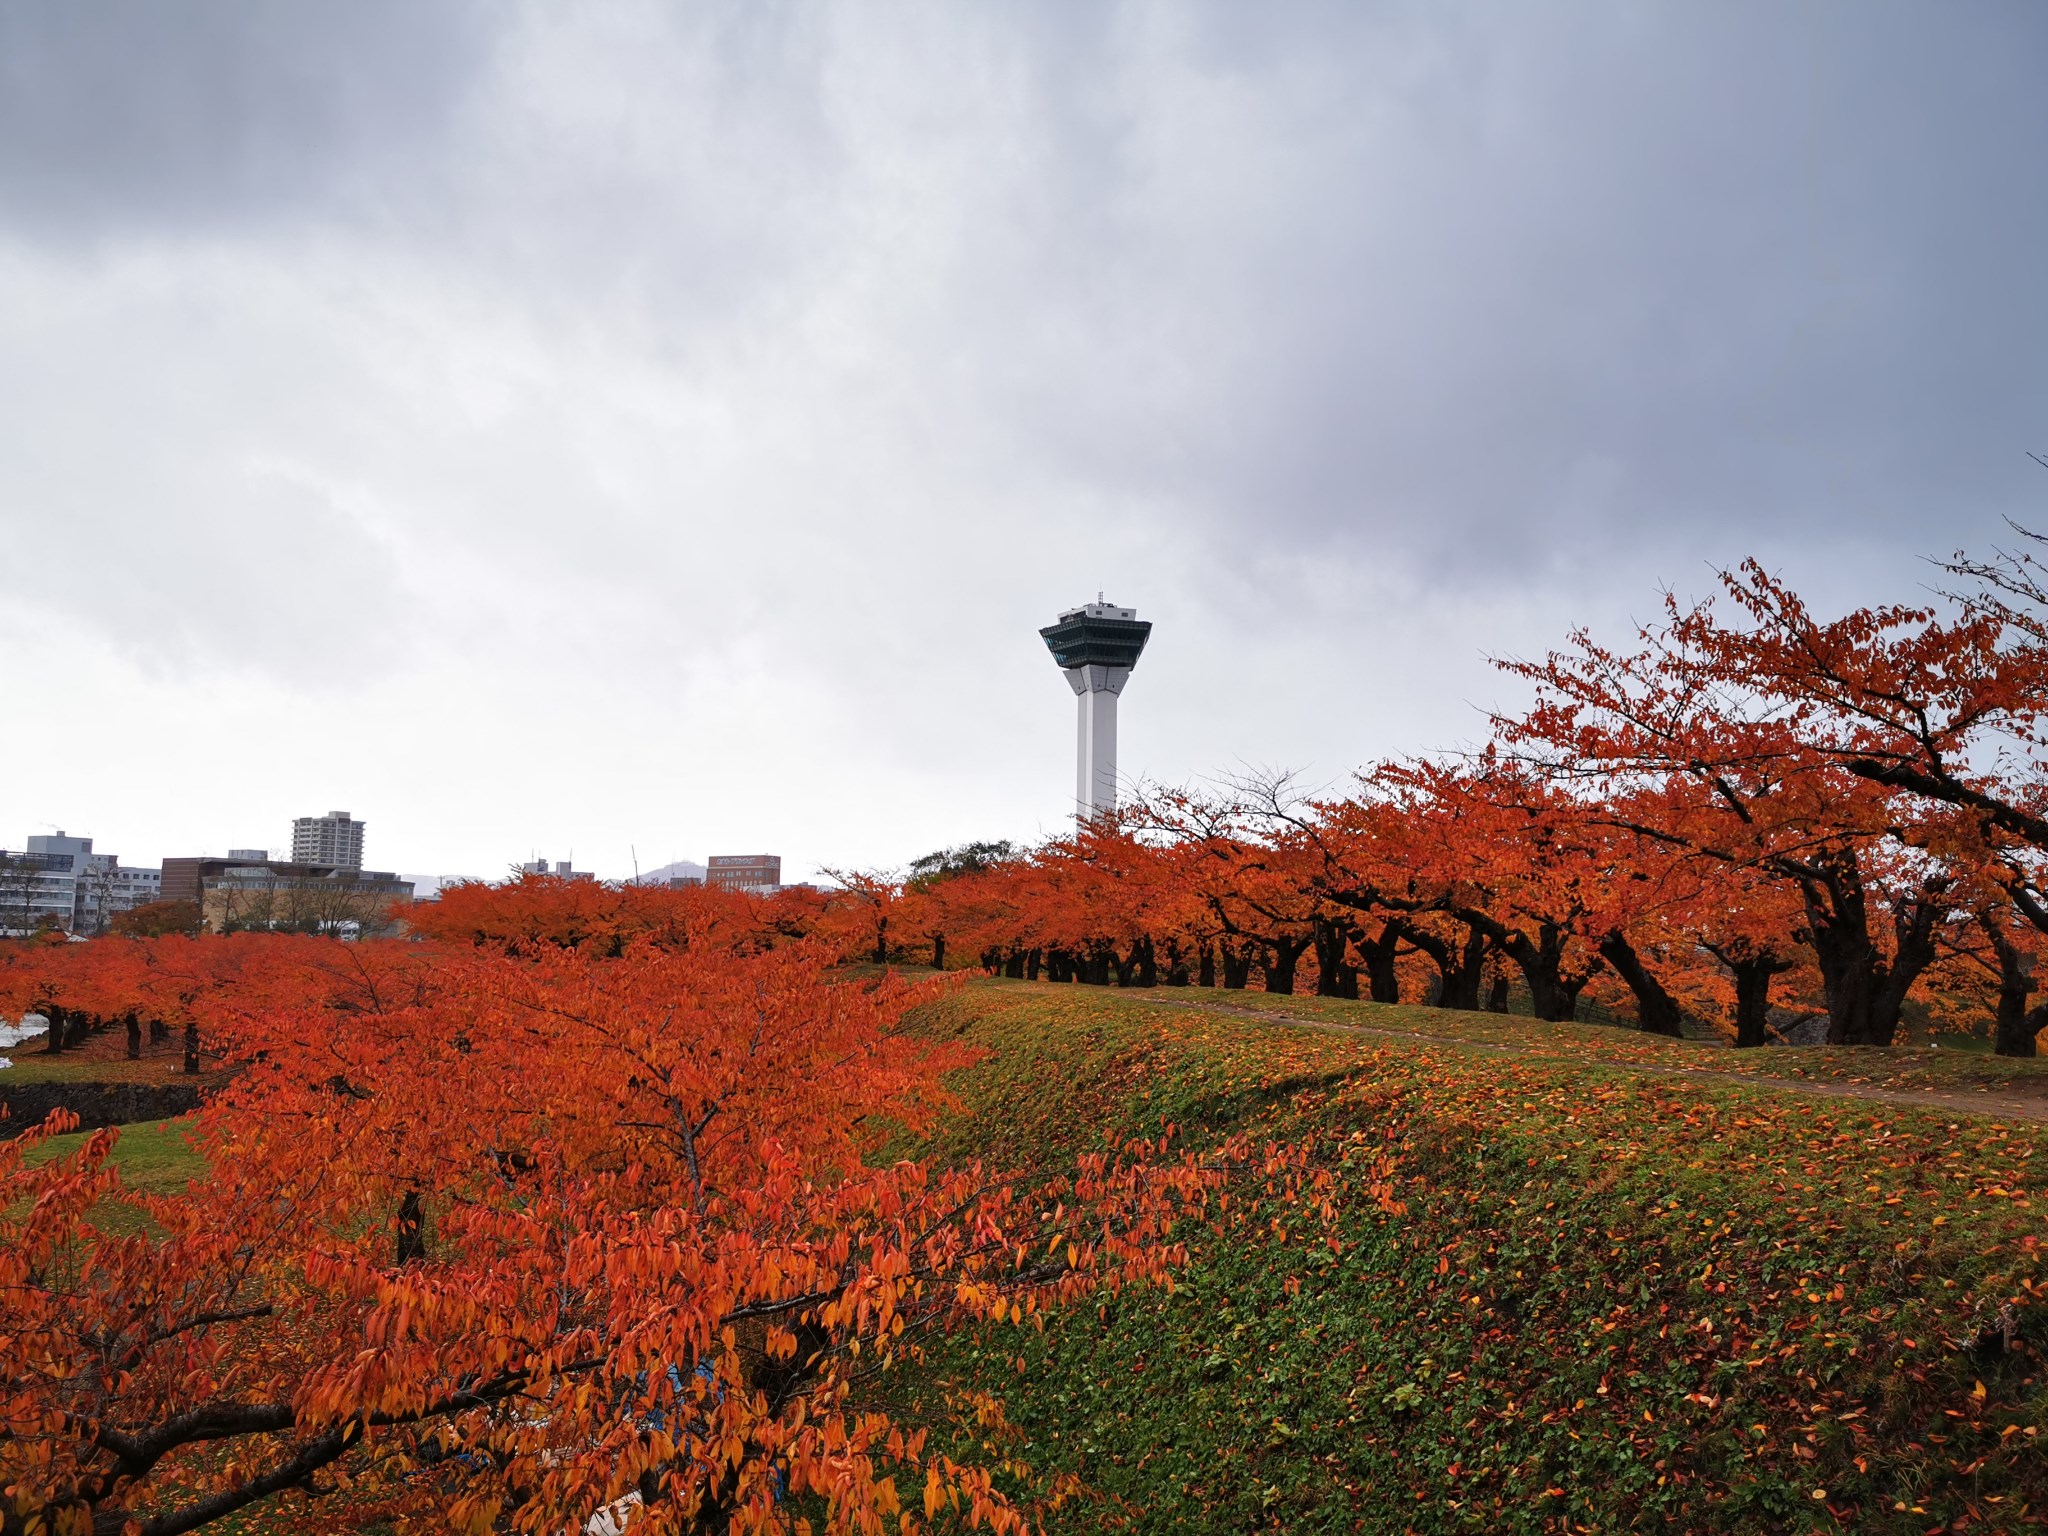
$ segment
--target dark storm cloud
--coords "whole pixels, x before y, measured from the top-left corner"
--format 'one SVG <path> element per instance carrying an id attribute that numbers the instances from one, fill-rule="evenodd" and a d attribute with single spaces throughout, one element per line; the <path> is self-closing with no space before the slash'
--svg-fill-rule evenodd
<path id="1" fill-rule="evenodd" d="M 1113 153 L 1069 168 L 1113 180 L 1100 201 L 1117 211 L 1076 254 L 1074 222 L 1036 232 L 1093 272 L 1094 325 L 1083 344 L 1129 367 L 1053 366 L 1026 377 L 1022 416 L 1071 454 L 1079 475 L 1199 509 L 1247 544 L 1417 556 L 1434 567 L 1574 572 L 1599 545 L 1802 538 L 1944 541 L 2042 507 L 2041 482 L 2021 452 L 2048 434 L 2047 182 L 2030 170 L 2048 148 L 2048 14 L 2034 8 L 1581 7 L 1328 13 L 1327 26 L 1261 29 L 1242 52 L 1207 26 L 1182 39 L 1180 88 L 1159 91 L 1132 65 Z M 1013 312 L 1020 337 L 1043 332 L 1082 287 L 1042 289 Z"/>
<path id="2" fill-rule="evenodd" d="M 92 0 L 23 0 L 0 8 L 0 219 L 15 232 L 46 238 L 204 228 L 228 221 L 269 218 L 331 195 L 346 181 L 374 173 L 397 174 L 428 148 L 489 43 L 480 11 L 464 3 L 421 5 L 392 0 L 265 4 L 257 0 Z"/>

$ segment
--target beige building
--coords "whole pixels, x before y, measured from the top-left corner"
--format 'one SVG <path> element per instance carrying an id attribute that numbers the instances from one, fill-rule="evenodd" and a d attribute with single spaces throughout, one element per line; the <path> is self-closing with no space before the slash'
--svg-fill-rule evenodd
<path id="1" fill-rule="evenodd" d="M 163 866 L 162 899 L 191 901 L 198 906 L 205 929 L 217 933 L 251 929 L 328 933 L 359 937 L 387 930 L 394 922 L 394 910 L 412 902 L 413 886 L 392 873 L 339 868 L 330 865 L 247 857 L 254 850 L 241 850 L 228 856 L 166 859 Z"/>

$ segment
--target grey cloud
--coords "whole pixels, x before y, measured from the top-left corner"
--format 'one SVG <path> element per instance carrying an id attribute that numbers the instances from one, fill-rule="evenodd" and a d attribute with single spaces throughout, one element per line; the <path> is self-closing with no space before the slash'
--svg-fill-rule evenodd
<path id="1" fill-rule="evenodd" d="M 1062 449 L 1076 479 L 1172 498 L 1253 543 L 1323 541 L 1441 564 L 1524 572 L 1583 540 L 1696 543 L 1705 519 L 1721 534 L 1914 537 L 1929 525 L 2040 505 L 2022 450 L 2048 419 L 2048 290 L 2035 271 L 2048 231 L 2041 184 L 2019 168 L 2048 143 L 2048 95 L 2032 87 L 2048 21 L 2018 7 L 1931 19 L 1903 8 L 1655 10 L 1597 7 L 1484 12 L 1449 7 L 1268 45 L 1250 68 L 1213 73 L 1168 49 L 1129 75 L 1130 111 L 1156 142 L 1115 162 L 1123 223 L 1055 266 L 1096 270 L 1096 295 L 1015 275 L 1017 334 L 1072 336 L 1071 350 L 1026 373 L 1012 415 Z M 1063 223 L 1032 232 L 1048 248 L 1075 233 Z M 1085 305 L 1096 326 L 1053 323 Z"/>
<path id="2" fill-rule="evenodd" d="M 251 220 L 268 222 L 342 192 L 372 193 L 377 178 L 401 176 L 438 136 L 488 48 L 482 10 L 461 0 L 422 6 L 399 0 L 352 0 L 331 4 L 266 4 L 259 0 L 195 0 L 171 5 L 144 0 L 24 0 L 0 8 L 0 216 L 15 233 L 53 240 L 132 233 L 203 231 Z"/>
<path id="3" fill-rule="evenodd" d="M 838 794 L 925 845 L 1059 815 L 1067 749 L 1070 704 L 1030 631 L 1098 585 L 1162 621 L 1130 718 L 1131 767 L 1179 777 L 1243 758 L 1343 769 L 1364 754 L 1461 738 L 1494 683 L 1479 653 L 1542 647 L 1571 619 L 1605 623 L 1754 550 L 1857 601 L 1910 589 L 1915 561 L 2048 506 L 2045 332 L 2043 14 L 2033 7 L 1501 5 L 620 3 L 0 12 L 0 528 L 26 568 L 89 572 L 122 602 L 75 621 L 187 686 L 251 667 L 286 691 L 364 677 L 363 708 L 433 750 L 465 750 L 430 699 L 461 699 L 472 739 L 504 708 L 545 697 L 561 719 L 505 777 L 507 803 L 569 805 L 594 741 L 637 719 L 703 802 L 822 810 L 801 763 L 829 757 Z M 684 790 L 621 761 L 608 806 L 679 802 Z M 326 593 L 364 621 L 342 630 L 291 584 L 325 567 Z M 248 596 L 224 618 L 186 612 L 181 594 L 225 587 Z"/>

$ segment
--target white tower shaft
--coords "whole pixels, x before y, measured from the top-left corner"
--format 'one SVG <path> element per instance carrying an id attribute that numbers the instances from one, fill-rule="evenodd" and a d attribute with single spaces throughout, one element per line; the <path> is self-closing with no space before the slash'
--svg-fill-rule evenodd
<path id="1" fill-rule="evenodd" d="M 1131 668 L 1090 664 L 1064 670 L 1078 701 L 1076 813 L 1081 821 L 1090 822 L 1114 813 L 1117 804 L 1117 700 L 1131 674 Z"/>

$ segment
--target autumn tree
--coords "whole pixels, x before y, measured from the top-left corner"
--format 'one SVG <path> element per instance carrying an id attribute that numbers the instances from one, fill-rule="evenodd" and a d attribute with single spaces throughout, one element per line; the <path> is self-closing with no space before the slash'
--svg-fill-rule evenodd
<path id="1" fill-rule="evenodd" d="M 954 1462 L 894 1408 L 885 1373 L 956 1321 L 1023 1321 L 1096 1288 L 1152 1279 L 1176 1259 L 1175 1224 L 1202 1209 L 1220 1173 L 1148 1143 L 1106 1148 L 1065 1171 L 1028 1175 L 873 1158 L 879 1125 L 922 1126 L 943 1101 L 937 1074 L 959 1057 L 895 1027 L 917 993 L 900 982 L 828 984 L 829 953 L 804 942 L 762 950 L 556 944 L 517 955 L 507 945 L 361 944 L 249 934 L 238 939 L 163 940 L 137 985 L 174 990 L 240 1069 L 201 1111 L 194 1130 L 211 1176 L 175 1198 L 124 1192 L 108 1160 L 117 1132 L 32 1168 L 22 1154 L 64 1122 L 0 1146 L 0 1287 L 10 1300 L 0 1348 L 0 1530 L 185 1532 L 265 1501 L 335 1500 L 354 1510 L 423 1513 L 448 1530 L 558 1532 L 621 1500 L 637 1504 L 636 1531 L 783 1530 L 793 1504 L 830 1531 L 923 1530 L 946 1509 L 1001 1531 L 1023 1528 L 982 1468 Z M 151 1218 L 152 1237 L 107 1236 L 87 1216 L 118 1200 Z M 201 984 L 194 948 L 235 957 Z M 1277 1153 L 1268 1171 L 1294 1179 L 1300 1166 Z"/>
<path id="2" fill-rule="evenodd" d="M 143 904 L 113 915 L 110 925 L 110 932 L 124 937 L 151 938 L 173 934 L 196 935 L 201 928 L 201 914 L 197 904 L 187 900 L 166 900 Z"/>
<path id="3" fill-rule="evenodd" d="M 952 904 L 945 899 L 960 879 L 988 874 L 1016 858 L 1017 850 L 1008 840 L 984 840 L 933 851 L 912 861 L 902 887 L 910 906 L 910 923 L 931 946 L 931 968 L 943 971 L 946 964 L 948 930 L 953 920 Z"/>
<path id="4" fill-rule="evenodd" d="M 1618 824 L 1728 867 L 1785 882 L 1801 902 L 1799 941 L 1811 948 L 1822 978 L 1833 1044 L 1891 1043 L 1907 993 L 1934 958 L 1933 931 L 1946 912 L 1955 874 L 1928 850 L 1932 829 L 1906 830 L 1915 820 L 1885 787 L 1811 748 L 1798 705 L 1753 688 L 1727 657 L 1724 627 L 1709 601 L 1686 610 L 1667 599 L 1664 619 L 1640 629 L 1634 650 L 1611 650 L 1582 631 L 1540 663 L 1503 663 L 1538 686 L 1537 704 L 1526 715 L 1497 722 L 1511 749 L 1596 802 L 1617 808 Z M 1674 812 L 1658 821 L 1633 820 L 1628 806 L 1660 803 Z"/>

